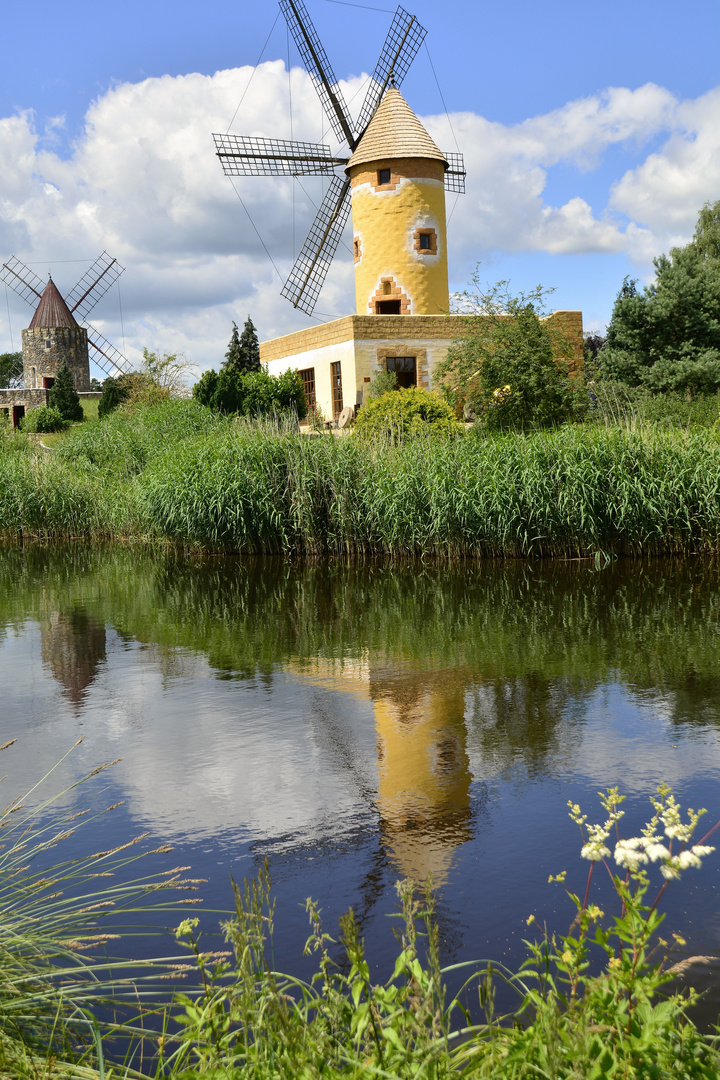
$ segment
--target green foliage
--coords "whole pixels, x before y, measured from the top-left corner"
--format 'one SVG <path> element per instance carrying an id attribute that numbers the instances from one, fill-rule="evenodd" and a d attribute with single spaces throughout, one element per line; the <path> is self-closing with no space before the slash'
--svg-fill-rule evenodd
<path id="1" fill-rule="evenodd" d="M 375 372 L 371 380 L 367 393 L 367 400 L 372 401 L 392 391 L 397 390 L 397 375 L 394 371 L 381 370 Z"/>
<path id="2" fill-rule="evenodd" d="M 592 860 L 584 900 L 567 890 L 577 915 L 569 932 L 561 936 L 544 931 L 539 940 L 528 942 L 528 959 L 517 974 L 498 964 L 465 963 L 441 968 L 434 896 L 429 885 L 420 897 L 409 881 L 398 883 L 399 912 L 398 949 L 392 972 L 383 982 L 373 978 L 353 909 L 340 919 L 339 942 L 324 931 L 317 903 L 307 901 L 311 932 L 304 951 L 317 957 L 317 972 L 307 983 L 272 970 L 274 907 L 267 865 L 241 889 L 235 888 L 236 913 L 223 927 L 235 961 L 201 950 L 196 919 L 184 919 L 177 931 L 200 975 L 202 991 L 176 997 L 181 1034 L 160 1064 L 185 1077 L 211 1077 L 230 1074 L 266 1078 L 387 1076 L 410 1080 L 442 1080 L 453 1076 L 497 1080 L 645 1080 L 670 1076 L 717 1080 L 720 1063 L 716 1040 L 703 1038 L 685 1014 L 695 995 L 666 992 L 670 976 L 653 952 L 663 918 L 658 905 L 670 881 L 714 851 L 712 847 L 690 844 L 699 815 L 690 811 L 686 824 L 668 788 L 662 785 L 652 802 L 655 813 L 639 837 L 616 841 L 614 858 L 628 873 L 622 877 L 609 869 L 610 849 L 604 844 L 622 816 L 617 788 L 600 797 L 609 820 L 588 828 L 578 806 L 571 806 L 571 816 L 581 827 L 584 857 Z M 589 900 L 593 866 L 604 858 L 619 910 L 609 917 Z M 517 994 L 518 1006 L 503 1016 L 496 1013 L 496 984 L 500 982 Z M 651 905 L 646 901 L 652 881 L 644 866 L 659 861 L 665 877 Z M 456 996 L 448 999 L 443 979 L 463 968 L 469 973 Z M 480 1015 L 474 1015 L 468 1003 L 479 999 Z M 344 955 L 340 965 L 333 959 L 339 944 Z M 565 872 L 552 879 L 564 885 Z"/>
<path id="3" fill-rule="evenodd" d="M 605 376 L 631 386 L 642 386 L 653 394 L 671 392 L 714 393 L 720 390 L 720 261 L 716 254 L 720 215 L 719 202 L 701 210 L 694 240 L 684 248 L 676 248 L 654 260 L 656 281 L 639 292 L 636 282 L 626 278 L 616 300 L 607 333 L 607 344 L 599 356 Z"/>
<path id="4" fill-rule="evenodd" d="M 143 347 L 143 360 L 140 372 L 128 377 L 131 381 L 130 402 L 142 401 L 154 403 L 168 397 L 189 397 L 187 381 L 195 372 L 195 368 L 181 353 L 153 352 Z"/>
<path id="5" fill-rule="evenodd" d="M 264 369 L 243 374 L 233 367 L 225 366 L 218 373 L 212 369 L 206 372 L 193 388 L 193 397 L 202 404 L 214 410 L 227 414 L 254 417 L 285 413 L 294 413 L 301 419 L 308 413 L 303 382 L 297 371 L 287 371 L 278 376 L 272 376 Z"/>
<path id="6" fill-rule="evenodd" d="M 107 376 L 102 385 L 102 396 L 98 402 L 98 417 L 102 419 L 112 412 L 129 398 L 131 387 L 130 383 L 126 376 L 121 376 L 117 378 Z"/>
<path id="7" fill-rule="evenodd" d="M 23 372 L 22 352 L 0 353 L 0 388 L 5 388 L 16 385 Z"/>
<path id="8" fill-rule="evenodd" d="M 84 416 L 78 393 L 75 388 L 73 376 L 67 364 L 63 363 L 56 373 L 55 380 L 48 396 L 48 405 L 59 412 L 63 419 L 72 422 L 82 421 Z"/>
<path id="9" fill-rule="evenodd" d="M 660 394 L 653 394 L 642 387 L 632 387 L 608 380 L 600 379 L 588 383 L 593 406 L 589 418 L 607 423 L 618 424 L 634 429 L 657 425 L 670 428 L 699 429 L 718 428 L 720 424 L 720 393 L 690 395 L 686 392 L 680 393 L 670 391 Z"/>
<path id="10" fill-rule="evenodd" d="M 41 405 L 28 411 L 21 422 L 22 431 L 28 432 L 49 433 L 63 430 L 69 426 L 70 421 L 63 418 L 59 410 L 52 406 Z"/>
<path id="11" fill-rule="evenodd" d="M 238 335 L 237 323 L 233 322 L 233 330 L 231 338 L 222 368 L 232 368 L 240 374 L 245 374 L 261 371 L 259 344 L 257 334 L 252 319 L 248 316 L 244 325 L 242 336 Z"/>
<path id="12" fill-rule="evenodd" d="M 364 440 L 389 439 L 396 443 L 421 435 L 443 437 L 457 436 L 462 430 L 456 422 L 452 409 L 437 395 L 419 387 L 412 387 L 386 392 L 368 401 L 359 412 L 355 425 L 356 436 Z"/>
<path id="13" fill-rule="evenodd" d="M 706 203 L 699 213 L 693 240 L 693 245 L 700 256 L 706 260 L 720 261 L 720 200 L 714 203 Z"/>
<path id="14" fill-rule="evenodd" d="M 570 378 L 573 347 L 561 328 L 547 319 L 546 298 L 551 291 L 538 286 L 533 292 L 511 295 L 507 280 L 483 291 L 477 269 L 472 279 L 473 291 L 462 293 L 462 309 L 468 317 L 464 336 L 453 342 L 444 361 L 437 365 L 435 379 L 453 406 L 466 405 L 490 431 L 523 430 L 552 426 L 580 417 L 584 403 L 580 380 Z"/>
<path id="15" fill-rule="evenodd" d="M 0 454 L 0 535 L 168 537 L 177 543 L 251 553 L 387 553 L 396 556 L 564 556 L 715 551 L 720 547 L 720 431 L 702 427 L 686 431 L 664 425 L 568 426 L 555 431 L 481 438 L 411 438 L 392 445 L 362 438 L 310 438 L 298 432 L 294 421 L 231 419 L 191 401 L 167 400 L 158 405 L 116 410 L 100 423 L 78 426 L 61 439 L 53 454 Z M 412 391 L 396 391 L 387 396 L 394 400 Z M 2 446 L 15 444 L 7 435 Z"/>

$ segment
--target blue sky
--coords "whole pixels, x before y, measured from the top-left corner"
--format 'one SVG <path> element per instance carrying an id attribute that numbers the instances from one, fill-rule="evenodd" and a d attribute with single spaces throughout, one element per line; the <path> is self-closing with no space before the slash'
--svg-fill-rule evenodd
<path id="1" fill-rule="evenodd" d="M 274 2 L 141 3 L 51 5 L 45 1 L 4 11 L 0 115 L 0 255 L 17 255 L 43 276 L 50 267 L 60 286 L 70 288 L 87 263 L 105 247 L 127 267 L 119 294 L 113 289 L 92 319 L 134 359 L 142 347 L 182 351 L 201 369 L 221 361 L 232 323 L 251 313 L 263 338 L 309 324 L 279 296 L 280 283 L 234 191 L 214 159 L 210 132 L 225 130 L 253 75 L 231 131 L 289 138 L 288 47 L 292 78 L 292 133 L 317 141 L 323 133 L 322 113 Z M 462 289 L 477 261 L 487 281 L 509 278 L 516 289 L 554 285 L 553 306 L 583 309 L 586 327 L 601 328 L 625 274 L 649 281 L 653 255 L 690 238 L 699 205 L 720 198 L 720 4 L 717 0 L 588 4 L 511 2 L 500 5 L 405 0 L 429 34 L 401 89 L 443 149 L 454 149 L 453 131 L 467 160 L 468 192 L 454 207 L 449 236 L 452 288 Z M 334 68 L 350 98 L 373 67 L 394 9 L 381 1 L 361 5 L 305 0 Z M 282 276 L 288 272 L 296 251 L 312 218 L 320 183 L 251 178 L 237 187 Z M 321 319 L 353 309 L 352 261 L 341 246 L 318 304 Z M 0 298 L 0 351 L 17 344 L 28 311 L 12 296 Z M 252 73 L 269 35 L 260 67 Z"/>

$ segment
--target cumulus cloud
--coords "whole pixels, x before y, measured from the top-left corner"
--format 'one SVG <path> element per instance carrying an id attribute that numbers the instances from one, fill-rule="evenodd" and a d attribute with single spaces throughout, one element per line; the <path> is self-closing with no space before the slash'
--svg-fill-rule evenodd
<path id="1" fill-rule="evenodd" d="M 232 130 L 250 134 L 328 142 L 317 97 L 306 73 L 291 71 L 292 115 L 285 64 L 274 62 L 206 75 L 168 76 L 114 86 L 89 107 L 83 132 L 67 158 L 57 154 L 53 138 L 61 117 L 38 133 L 31 112 L 0 119 L 0 250 L 43 268 L 57 260 L 56 278 L 69 289 L 81 269 L 61 269 L 62 260 L 93 257 L 105 247 L 129 269 L 122 281 L 123 327 L 117 301 L 111 294 L 93 321 L 115 342 L 124 330 L 129 358 L 136 359 L 142 346 L 183 351 L 202 368 L 219 362 L 227 343 L 231 321 L 250 313 L 264 338 L 308 324 L 279 294 L 294 255 L 300 246 L 322 194 L 322 181 L 246 178 L 226 180 L 214 154 L 211 132 L 225 130 L 238 102 L 252 81 Z M 441 148 L 452 149 L 454 133 L 467 161 L 469 190 L 456 210 L 449 235 L 453 260 L 463 265 L 496 252 L 542 251 L 565 257 L 595 253 L 622 254 L 647 273 L 653 255 L 689 238 L 699 206 L 720 190 L 720 89 L 683 103 L 663 88 L 650 84 L 637 89 L 613 88 L 509 127 L 469 112 L 452 116 L 452 133 L 444 116 L 423 119 Z M 597 205 L 578 194 L 555 206 L 546 196 L 555 168 L 579 176 L 602 168 L 609 149 L 620 144 L 632 155 L 633 168 L 609 178 Z M 353 310 L 352 264 L 348 250 L 341 245 L 318 306 L 322 318 Z M 342 85 L 349 101 L 363 85 L 361 77 Z M 24 324 L 15 307 L 15 329 Z"/>

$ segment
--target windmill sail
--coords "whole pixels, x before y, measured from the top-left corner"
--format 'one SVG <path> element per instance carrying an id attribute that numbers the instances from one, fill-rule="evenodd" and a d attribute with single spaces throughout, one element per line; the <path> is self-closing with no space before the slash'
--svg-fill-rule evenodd
<path id="1" fill-rule="evenodd" d="M 356 125 L 358 141 L 363 134 L 374 114 L 391 80 L 398 89 L 427 33 L 415 17 L 398 6 L 379 58 Z"/>
<path id="2" fill-rule="evenodd" d="M 355 144 L 350 116 L 336 77 L 308 13 L 302 0 L 279 0 L 280 7 L 287 22 L 306 69 L 312 78 L 336 137 L 341 141 L 346 140 L 353 150 Z"/>
<path id="3" fill-rule="evenodd" d="M 334 176 L 331 182 L 301 251 L 281 292 L 294 306 L 309 314 L 313 311 L 350 212 L 350 181 Z"/>
<path id="4" fill-rule="evenodd" d="M 326 175 L 338 166 L 345 165 L 348 159 L 334 157 L 327 145 L 266 138 L 214 134 L 217 155 L 227 176 L 273 175 Z"/>
<path id="5" fill-rule="evenodd" d="M 45 288 L 46 283 L 13 255 L 0 269 L 0 281 L 7 285 L 23 299 L 33 307 L 40 298 Z"/>
<path id="6" fill-rule="evenodd" d="M 105 250 L 86 272 L 81 277 L 66 298 L 66 302 L 72 314 L 79 320 L 83 319 L 119 278 L 124 271 L 124 267 L 119 264 L 116 259 L 110 257 Z"/>
<path id="7" fill-rule="evenodd" d="M 115 377 L 128 373 L 132 370 L 130 364 L 118 349 L 114 346 L 101 334 L 85 320 L 83 319 L 80 324 L 87 330 L 88 338 L 88 348 L 89 358 L 107 375 Z"/>
<path id="8" fill-rule="evenodd" d="M 466 172 L 462 153 L 446 153 L 445 156 L 448 162 L 448 168 L 445 173 L 444 182 L 445 189 L 452 192 L 465 193 L 465 184 Z"/>

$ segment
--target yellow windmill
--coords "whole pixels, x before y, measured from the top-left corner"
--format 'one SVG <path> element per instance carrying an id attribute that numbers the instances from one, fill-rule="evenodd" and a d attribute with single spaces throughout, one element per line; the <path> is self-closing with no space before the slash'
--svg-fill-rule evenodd
<path id="1" fill-rule="evenodd" d="M 462 154 L 441 152 L 398 89 L 427 33 L 415 17 L 398 6 L 357 121 L 352 121 L 340 87 L 302 0 L 280 0 L 280 6 L 338 141 L 346 143 L 350 154 L 332 153 L 328 145 L 255 137 L 215 135 L 216 150 L 227 176 L 320 175 L 331 177 L 324 199 L 281 293 L 297 308 L 311 316 L 352 209 L 356 313 L 260 344 L 260 355 L 273 375 L 295 367 L 303 378 L 308 404 L 343 426 L 363 402 L 374 372 L 395 371 L 399 387 L 430 387 L 434 365 L 443 360 L 452 341 L 464 333 L 464 315 L 448 315 L 449 303 L 445 191 L 465 191 L 465 172 Z M 563 326 L 576 340 L 579 358 L 582 354 L 582 318 L 580 312 L 563 312 Z"/>

